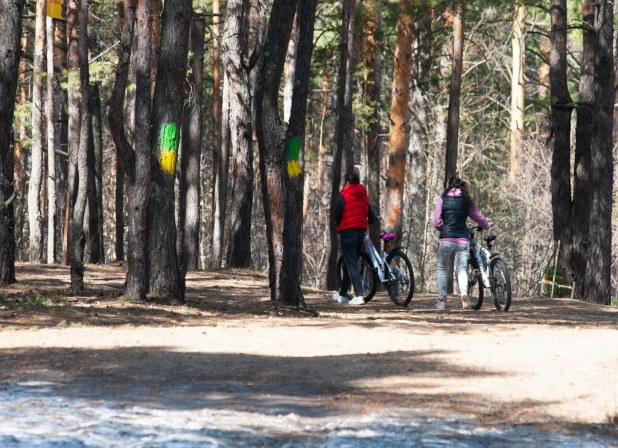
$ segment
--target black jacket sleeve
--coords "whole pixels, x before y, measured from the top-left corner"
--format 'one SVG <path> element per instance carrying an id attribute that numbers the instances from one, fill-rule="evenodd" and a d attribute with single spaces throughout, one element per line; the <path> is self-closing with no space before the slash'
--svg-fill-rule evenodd
<path id="1" fill-rule="evenodd" d="M 344 197 L 340 194 L 339 194 L 337 199 L 335 211 L 335 220 L 338 227 L 340 223 L 342 218 L 344 206 L 345 206 L 345 201 Z"/>
<path id="2" fill-rule="evenodd" d="M 373 224 L 377 222 L 378 222 L 378 220 L 377 216 L 374 211 L 371 205 L 372 204 L 369 204 L 368 213 L 368 220 L 369 224 Z"/>

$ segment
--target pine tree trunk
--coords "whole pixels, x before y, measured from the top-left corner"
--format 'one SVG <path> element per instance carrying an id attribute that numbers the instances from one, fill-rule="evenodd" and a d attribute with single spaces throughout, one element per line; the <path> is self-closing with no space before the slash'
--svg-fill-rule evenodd
<path id="1" fill-rule="evenodd" d="M 214 209 L 213 222 L 212 245 L 212 252 L 211 267 L 216 268 L 221 267 L 224 242 L 226 213 L 227 209 L 227 200 L 229 161 L 230 137 L 229 127 L 230 119 L 229 111 L 230 97 L 230 91 L 229 80 L 224 71 L 224 80 L 221 113 L 221 141 L 218 159 L 215 189 L 213 196 Z"/>
<path id="2" fill-rule="evenodd" d="M 9 2 L 0 2 L 0 27 L 3 36 L 0 40 L 0 285 L 5 285 L 15 282 L 15 247 L 13 205 L 16 193 L 13 183 L 13 155 L 11 146 L 13 119 L 17 89 L 18 71 L 20 60 L 20 53 L 23 1 L 18 0 Z"/>
<path id="3" fill-rule="evenodd" d="M 520 172 L 521 149 L 522 143 L 522 137 L 524 126 L 524 77 L 525 67 L 524 63 L 525 49 L 525 6 L 522 4 L 516 6 L 516 13 L 513 22 L 512 55 L 511 102 L 511 138 L 509 175 L 511 184 L 515 182 Z"/>
<path id="4" fill-rule="evenodd" d="M 69 79 L 67 91 L 68 95 L 68 150 L 69 156 L 67 198 L 65 212 L 63 255 L 63 264 L 70 264 L 72 255 L 70 246 L 71 244 L 70 237 L 72 216 L 73 212 L 72 207 L 76 201 L 78 188 L 78 179 L 77 175 L 80 138 L 81 114 L 79 94 L 79 82 L 75 82 L 79 76 L 79 6 L 79 0 L 69 0 L 67 6 L 67 29 L 66 33 L 68 52 L 68 75 Z"/>
<path id="5" fill-rule="evenodd" d="M 399 17 L 397 23 L 397 36 L 394 59 L 393 79 L 391 99 L 391 108 L 389 136 L 389 163 L 386 184 L 386 214 L 385 221 L 386 231 L 397 233 L 397 240 L 401 239 L 403 199 L 406 167 L 406 154 L 408 139 L 408 115 L 409 89 L 411 69 L 411 61 L 413 29 L 413 20 L 407 9 L 410 5 L 406 3 L 402 3 Z"/>
<path id="6" fill-rule="evenodd" d="M 592 191 L 590 167 L 591 161 L 591 147 L 596 125 L 596 119 L 593 109 L 594 98 L 595 32 L 584 28 L 582 55 L 580 70 L 579 97 L 579 106 L 576 110 L 577 121 L 576 130 L 575 164 L 573 175 L 573 191 L 571 233 L 572 231 L 572 247 L 562 246 L 563 259 L 568 261 L 567 266 L 575 283 L 574 298 L 585 299 L 585 289 L 586 265 L 591 198 Z M 592 25 L 594 21 L 594 12 L 589 0 L 582 0 L 582 11 L 583 21 Z"/>
<path id="7" fill-rule="evenodd" d="M 70 238 L 71 288 L 74 293 L 84 290 L 84 259 L 85 237 L 83 229 L 85 213 L 88 195 L 89 170 L 88 161 L 88 148 L 91 143 L 92 135 L 92 124 L 90 108 L 90 97 L 88 51 L 88 0 L 82 0 L 78 8 L 79 14 L 79 40 L 78 51 L 79 73 L 79 88 L 81 115 L 81 121 L 77 159 L 77 184 L 75 201 L 71 206 L 72 211 L 70 227 Z"/>
<path id="8" fill-rule="evenodd" d="M 219 238 L 215 246 L 215 228 L 219 230 L 218 235 L 220 235 L 219 222 L 216 214 L 219 207 L 219 175 L 221 160 L 221 120 L 222 116 L 221 107 L 221 86 L 219 38 L 220 32 L 219 18 L 220 8 L 220 0 L 213 0 L 213 23 L 211 27 L 213 39 L 212 40 L 213 50 L 212 59 L 213 65 L 212 69 L 213 77 L 213 111 L 212 115 L 213 125 L 213 162 L 212 171 L 213 175 L 212 202 L 212 212 L 213 222 L 211 236 L 211 267 L 220 267 L 221 259 L 221 246 L 222 242 Z"/>
<path id="9" fill-rule="evenodd" d="M 594 63 L 594 114 L 596 125 L 591 147 L 590 180 L 593 187 L 590 204 L 590 219 L 585 282 L 585 295 L 587 300 L 606 305 L 611 305 L 612 196 L 613 192 L 613 146 L 612 142 L 614 95 L 612 94 L 615 84 L 615 70 L 613 56 L 614 20 L 612 3 L 608 2 L 596 3 L 596 16 L 594 26 L 596 30 L 596 51 Z"/>
<path id="10" fill-rule="evenodd" d="M 200 168 L 203 114 L 202 112 L 203 98 L 204 35 L 205 29 L 205 22 L 200 19 L 194 19 L 191 24 L 190 39 L 190 49 L 191 57 L 189 63 L 191 70 L 188 80 L 192 94 L 189 103 L 184 112 L 182 136 L 182 145 L 180 165 L 181 166 L 179 182 L 180 198 L 179 232 L 182 236 L 181 247 L 181 268 L 184 276 L 188 270 L 195 270 L 198 266 L 199 245 L 200 187 Z"/>
<path id="11" fill-rule="evenodd" d="M 102 145 L 101 106 L 99 90 L 99 83 L 94 83 L 90 88 L 90 108 L 92 125 L 91 130 L 92 134 L 88 151 L 89 180 L 88 189 L 87 220 L 85 224 L 86 242 L 86 248 L 85 259 L 87 264 L 97 264 L 104 263 L 102 219 L 103 206 L 102 201 Z"/>
<path id="12" fill-rule="evenodd" d="M 44 165 L 43 158 L 43 143 L 45 136 L 45 123 L 43 114 L 44 100 L 43 75 L 45 71 L 45 40 L 46 32 L 45 28 L 47 0 L 37 0 L 36 7 L 35 40 L 33 74 L 32 123 L 32 136 L 31 169 L 28 193 L 29 243 L 29 261 L 39 263 L 44 262 L 43 241 L 44 222 L 41 211 L 41 198 L 42 194 Z"/>
<path id="13" fill-rule="evenodd" d="M 445 171 L 445 186 L 449 178 L 456 175 L 457 171 L 458 146 L 460 114 L 461 80 L 463 68 L 464 35 L 465 21 L 465 11 L 466 5 L 465 0 L 457 7 L 454 17 L 453 26 L 453 64 L 451 82 L 449 97 L 449 103 L 447 123 L 446 156 Z"/>
<path id="14" fill-rule="evenodd" d="M 301 289 L 303 266 L 303 204 L 304 176 L 300 166 L 300 155 L 304 140 L 306 110 L 311 70 L 311 61 L 313 50 L 313 40 L 315 17 L 317 0 L 302 0 L 299 5 L 297 15 L 297 20 L 299 24 L 299 32 L 296 59 L 296 72 L 292 99 L 290 119 L 285 138 L 285 147 L 287 162 L 287 171 L 284 175 L 285 193 L 285 213 L 283 233 L 283 260 L 287 261 L 282 264 L 279 299 L 283 302 L 298 305 L 305 306 L 304 298 Z"/>
<path id="15" fill-rule="evenodd" d="M 26 215 L 25 211 L 27 204 L 27 177 L 26 173 L 27 155 L 23 143 L 28 139 L 26 124 L 27 120 L 23 117 L 16 116 L 17 136 L 15 137 L 14 152 L 14 168 L 15 190 L 17 194 L 13 204 L 15 224 L 15 259 L 23 261 L 27 260 L 27 244 L 26 240 L 28 227 L 25 223 Z M 19 69 L 18 88 L 19 92 L 18 99 L 18 110 L 22 110 L 29 100 L 29 66 L 27 58 L 21 58 Z M 25 28 L 22 33 L 21 42 L 21 54 L 27 54 L 29 42 L 30 32 Z"/>
<path id="16" fill-rule="evenodd" d="M 256 90 L 256 129 L 260 158 L 259 162 L 267 235 L 269 262 L 269 286 L 272 300 L 277 300 L 283 252 L 283 231 L 285 211 L 285 199 L 283 174 L 284 164 L 282 146 L 282 123 L 278 108 L 278 91 L 283 72 L 287 47 L 292 30 L 298 0 L 275 0 L 273 4 L 267 33 L 263 48 L 263 56 L 259 61 L 257 84 L 260 88 Z"/>
<path id="17" fill-rule="evenodd" d="M 551 17 L 550 83 L 551 95 L 551 135 L 550 146 L 552 150 L 551 182 L 553 229 L 555 242 L 560 242 L 563 249 L 571 246 L 572 239 L 571 226 L 571 192 L 570 169 L 570 138 L 572 103 L 567 84 L 567 0 L 552 0 Z"/>
<path id="18" fill-rule="evenodd" d="M 406 191 L 408 198 L 409 210 L 406 214 L 409 218 L 409 228 L 413 229 L 407 236 L 407 245 L 417 248 L 410 252 L 414 268 L 419 269 L 422 277 L 423 261 L 426 255 L 425 251 L 426 205 L 429 187 L 426 180 L 427 162 L 429 158 L 429 128 L 430 118 L 429 87 L 431 82 L 432 44 L 432 10 L 427 10 L 424 15 L 415 20 L 412 46 L 416 51 L 417 56 L 413 60 L 411 80 L 411 112 L 409 120 L 409 142 L 408 146 L 409 160 L 409 166 L 407 170 Z"/>
<path id="19" fill-rule="evenodd" d="M 249 267 L 251 263 L 251 255 L 250 244 L 251 217 L 253 197 L 253 166 L 251 104 L 249 81 L 249 75 L 244 60 L 248 39 L 248 17 L 250 4 L 249 0 L 228 0 L 222 43 L 225 72 L 230 84 L 230 122 L 231 160 L 232 164 L 231 171 L 234 184 L 231 194 L 234 199 L 231 204 L 229 240 L 227 255 L 227 267 Z"/>
<path id="20" fill-rule="evenodd" d="M 284 122 L 289 123 L 292 105 L 292 97 L 293 93 L 296 69 L 296 65 L 298 32 L 298 16 L 297 16 L 290 40 L 289 40 L 286 58 L 286 62 L 284 68 L 284 84 L 283 89 L 284 93 L 283 112 Z"/>
<path id="21" fill-rule="evenodd" d="M 353 132 L 351 103 L 352 97 L 351 63 L 350 59 L 353 41 L 354 14 L 357 0 L 344 0 L 342 8 L 342 25 L 340 45 L 339 50 L 340 56 L 338 72 L 337 99 L 337 123 L 336 128 L 337 142 L 335 151 L 333 155 L 329 226 L 330 246 L 327 268 L 326 288 L 331 289 L 336 289 L 336 267 L 339 250 L 337 227 L 334 214 L 337 198 L 339 194 L 341 183 L 342 158 L 351 154 L 353 145 Z M 348 161 L 346 162 L 346 170 L 350 169 Z"/>
<path id="22" fill-rule="evenodd" d="M 55 76 L 54 69 L 54 33 L 55 27 L 53 18 L 47 16 L 46 23 L 47 57 L 47 68 L 46 85 L 47 97 L 45 105 L 47 140 L 47 195 L 48 199 L 47 206 L 47 264 L 55 263 L 56 245 L 57 208 L 56 165 L 56 150 L 59 149 L 57 145 L 59 136 L 56 133 L 56 108 L 54 104 L 58 87 Z"/>
<path id="23" fill-rule="evenodd" d="M 379 115 L 381 91 L 380 87 L 381 79 L 380 72 L 381 68 L 377 34 L 381 32 L 381 11 L 372 7 L 371 1 L 365 5 L 369 8 L 370 16 L 366 22 L 365 39 L 365 64 L 369 70 L 365 85 L 365 94 L 372 107 L 371 122 L 367 135 L 367 188 L 372 206 L 376 213 L 380 214 L 380 176 L 381 172 L 380 165 L 380 119 Z M 380 247 L 380 227 L 376 225 L 370 227 L 369 231 L 371 239 L 375 247 Z"/>
<path id="24" fill-rule="evenodd" d="M 190 0 L 179 0 L 175 2 L 165 2 L 162 18 L 161 45 L 159 54 L 155 92 L 153 100 L 151 145 L 154 156 L 152 163 L 152 176 L 150 186 L 148 208 L 148 220 L 150 228 L 148 241 L 149 253 L 149 262 L 150 292 L 156 296 L 184 303 L 184 280 L 181 274 L 176 252 L 176 229 L 174 215 L 174 186 L 184 93 L 184 85 L 192 9 Z"/>

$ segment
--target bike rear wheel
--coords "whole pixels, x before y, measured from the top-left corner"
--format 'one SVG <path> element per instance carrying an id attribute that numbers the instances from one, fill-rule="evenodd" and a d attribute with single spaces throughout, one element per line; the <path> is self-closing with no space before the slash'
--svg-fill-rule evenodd
<path id="1" fill-rule="evenodd" d="M 396 305 L 404 307 L 408 305 L 413 297 L 414 289 L 414 276 L 412 266 L 408 258 L 402 250 L 395 249 L 389 253 L 386 259 L 386 263 L 388 267 L 390 279 L 387 284 L 387 290 L 391 299 Z"/>
<path id="2" fill-rule="evenodd" d="M 363 286 L 363 298 L 366 303 L 370 301 L 375 295 L 379 281 L 377 272 L 371 260 L 370 256 L 363 251 L 358 259 L 358 263 L 362 286 Z M 340 289 L 343 276 L 343 269 L 345 269 L 343 255 L 341 255 L 338 260 L 337 265 L 337 287 Z M 352 282 L 347 291 L 353 290 Z"/>
<path id="3" fill-rule="evenodd" d="M 495 258 L 490 261 L 490 287 L 496 309 L 499 311 L 505 312 L 509 310 L 511 303 L 511 286 L 508 271 L 503 260 L 499 258 Z"/>
<path id="4" fill-rule="evenodd" d="M 479 310 L 483 303 L 484 294 L 482 281 L 479 270 L 474 268 L 471 264 L 467 264 L 468 286 L 468 297 L 473 310 Z"/>

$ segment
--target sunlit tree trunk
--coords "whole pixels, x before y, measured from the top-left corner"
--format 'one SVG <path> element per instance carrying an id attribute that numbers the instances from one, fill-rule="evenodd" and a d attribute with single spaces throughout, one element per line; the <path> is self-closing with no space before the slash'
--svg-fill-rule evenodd
<path id="1" fill-rule="evenodd" d="M 408 130 L 407 126 L 408 120 L 409 88 L 411 69 L 411 61 L 413 29 L 413 20 L 408 10 L 410 3 L 402 3 L 396 28 L 397 34 L 393 67 L 393 75 L 389 137 L 389 161 L 386 184 L 386 210 L 385 223 L 387 231 L 396 233 L 399 241 L 401 237 L 402 222 L 403 194 L 404 190 L 406 166 L 406 153 L 408 141 Z"/>
<path id="2" fill-rule="evenodd" d="M 447 123 L 446 153 L 445 174 L 445 185 L 450 177 L 454 176 L 457 172 L 458 147 L 460 116 L 461 80 L 463 68 L 464 35 L 465 21 L 465 13 L 466 3 L 465 0 L 458 5 L 453 18 L 453 63 L 449 99 L 449 103 Z"/>
<path id="3" fill-rule="evenodd" d="M 199 244 L 200 188 L 200 168 L 203 115 L 202 111 L 203 99 L 204 34 L 206 25 L 202 19 L 193 19 L 191 25 L 190 51 L 191 55 L 189 63 L 191 70 L 188 79 L 190 92 L 189 100 L 184 112 L 179 185 L 180 194 L 179 201 L 180 209 L 179 222 L 179 233 L 182 237 L 181 244 L 181 269 L 184 274 L 189 270 L 197 269 L 198 265 Z"/>
<path id="4" fill-rule="evenodd" d="M 16 113 L 15 122 L 17 129 L 14 146 L 14 176 L 16 195 L 13 205 L 15 224 L 15 258 L 22 261 L 27 259 L 27 252 L 26 239 L 28 227 L 25 223 L 26 215 L 25 211 L 27 204 L 27 177 L 26 173 L 27 157 L 27 153 L 24 144 L 28 137 L 26 125 L 27 120 Z M 23 110 L 29 101 L 29 66 L 28 60 L 22 57 L 20 61 L 18 80 L 18 86 L 17 107 L 18 111 Z M 21 39 L 21 54 L 27 53 L 31 33 L 27 29 L 23 29 Z"/>
<path id="5" fill-rule="evenodd" d="M 16 194 L 13 182 L 13 155 L 11 146 L 13 119 L 17 89 L 18 74 L 20 54 L 22 18 L 23 0 L 0 2 L 0 30 L 2 30 L 2 37 L 0 41 L 0 284 L 5 285 L 15 282 L 15 249 L 13 203 Z"/>
<path id="6" fill-rule="evenodd" d="M 57 145 L 59 136 L 56 133 L 56 109 L 54 106 L 54 101 L 56 97 L 56 89 L 58 89 L 54 71 L 54 19 L 47 16 L 46 23 L 46 39 L 47 43 L 46 62 L 47 69 L 46 84 L 47 97 L 45 105 L 47 140 L 47 196 L 48 200 L 47 205 L 47 255 L 46 260 L 49 265 L 55 262 L 56 248 L 57 202 L 56 173 L 56 150 L 59 149 Z"/>
<path id="7" fill-rule="evenodd" d="M 83 229 L 88 192 L 89 173 L 88 160 L 88 149 L 92 137 L 90 103 L 89 68 L 88 59 L 88 0 L 80 0 L 79 13 L 79 22 L 78 60 L 79 66 L 79 90 L 81 114 L 81 120 L 77 160 L 76 174 L 77 179 L 75 200 L 71 208 L 70 235 L 69 239 L 71 272 L 71 288 L 75 293 L 84 290 L 84 257 L 85 237 Z"/>
<path id="8" fill-rule="evenodd" d="M 249 267 L 251 263 L 250 231 L 253 194 L 253 166 L 251 104 L 248 72 L 245 56 L 248 40 L 248 21 L 250 0 L 229 0 L 222 39 L 225 72 L 230 84 L 230 124 L 231 172 L 234 182 L 231 194 L 234 199 L 231 203 L 230 224 L 226 262 L 229 267 Z"/>
<path id="9" fill-rule="evenodd" d="M 257 83 L 260 87 L 256 92 L 256 133 L 258 141 L 260 158 L 259 162 L 267 233 L 269 264 L 269 285 L 272 300 L 276 300 L 280 290 L 279 285 L 283 252 L 283 231 L 285 210 L 284 173 L 284 163 L 281 137 L 282 133 L 282 123 L 278 107 L 278 95 L 280 82 L 283 72 L 288 43 L 291 35 L 298 0 L 274 0 L 263 52 L 269 57 L 261 57 L 258 68 Z"/>
<path id="10" fill-rule="evenodd" d="M 585 293 L 587 300 L 607 305 L 611 304 L 612 197 L 613 191 L 613 146 L 612 141 L 614 98 L 612 93 L 615 86 L 615 70 L 613 56 L 614 25 L 613 4 L 609 2 L 596 3 L 595 31 L 596 49 L 594 64 L 594 114 L 596 126 L 591 146 L 590 182 L 593 186 L 590 203 L 590 218 L 585 281 Z"/>
<path id="11" fill-rule="evenodd" d="M 313 49 L 313 38 L 316 8 L 317 0 L 302 0 L 299 5 L 297 13 L 297 20 L 299 31 L 296 60 L 296 74 L 294 84 L 289 125 L 287 129 L 284 147 L 287 169 L 284 174 L 285 194 L 285 215 L 283 233 L 283 258 L 286 262 L 282 264 L 279 299 L 290 304 L 305 306 L 304 298 L 301 289 L 303 265 L 303 240 L 303 193 L 304 175 L 300 167 L 300 154 L 304 142 L 306 109 L 311 69 L 311 61 Z"/>
<path id="12" fill-rule="evenodd" d="M 353 149 L 352 82 L 351 76 L 352 70 L 352 59 L 354 23 L 354 14 L 356 6 L 356 0 L 343 0 L 342 11 L 342 26 L 340 35 L 338 79 L 337 90 L 337 117 L 336 132 L 337 138 L 336 147 L 333 155 L 329 226 L 330 246 L 327 268 L 326 288 L 331 289 L 336 289 L 336 267 L 339 249 L 337 226 L 334 216 L 337 198 L 339 194 L 341 183 L 342 157 L 353 161 L 352 153 Z M 346 162 L 345 170 L 351 169 L 350 164 Z"/>
<path id="13" fill-rule="evenodd" d="M 41 211 L 44 167 L 43 154 L 43 144 L 45 136 L 44 103 L 44 85 L 43 78 L 45 70 L 45 38 L 46 34 L 45 25 L 47 0 L 37 0 L 36 7 L 35 40 L 33 74 L 32 123 L 32 135 L 31 168 L 28 193 L 29 245 L 29 261 L 40 263 L 44 261 L 43 238 L 44 221 Z"/>
<path id="14" fill-rule="evenodd" d="M 525 38 L 524 34 L 525 26 L 525 6 L 522 4 L 515 7 L 516 12 L 513 21 L 512 54 L 511 100 L 511 136 L 510 159 L 510 181 L 514 184 L 520 172 L 522 136 L 524 127 L 524 75 L 525 67 L 524 63 L 525 45 Z"/>
<path id="15" fill-rule="evenodd" d="M 192 14 L 192 5 L 190 0 L 178 0 L 165 3 L 162 19 L 161 46 L 159 54 L 155 93 L 153 100 L 151 129 L 152 175 L 150 186 L 148 208 L 149 240 L 149 291 L 156 296 L 184 302 L 184 282 L 176 254 L 176 229 L 174 215 L 174 185 L 182 114 L 189 33 Z"/>
<path id="16" fill-rule="evenodd" d="M 296 69 L 297 48 L 298 34 L 298 15 L 297 15 L 291 37 L 289 41 L 284 70 L 284 85 L 283 89 L 284 93 L 283 114 L 284 122 L 289 123 L 292 105 L 292 100 Z"/>
<path id="17" fill-rule="evenodd" d="M 379 39 L 377 35 L 381 30 L 381 11 L 374 8 L 372 2 L 368 0 L 366 4 L 369 14 L 365 27 L 365 54 L 364 61 L 368 71 L 365 83 L 365 92 L 367 100 L 370 104 L 372 109 L 371 117 L 372 121 L 367 132 L 367 187 L 371 204 L 376 213 L 380 213 L 380 176 L 381 172 L 380 165 L 380 121 L 379 112 L 380 108 L 381 80 L 380 72 L 381 68 L 380 53 L 378 46 Z M 375 247 L 380 247 L 380 226 L 370 226 L 370 237 Z"/>
<path id="18" fill-rule="evenodd" d="M 213 131 L 213 165 L 212 214 L 213 220 L 211 236 L 212 240 L 211 249 L 211 267 L 220 267 L 221 261 L 221 256 L 222 240 L 218 235 L 222 235 L 219 217 L 221 214 L 219 199 L 220 193 L 220 187 L 219 182 L 221 159 L 221 86 L 219 38 L 220 32 L 220 20 L 218 16 L 220 12 L 220 0 L 213 0 L 212 9 L 214 14 L 211 29 L 213 37 L 212 42 L 213 47 L 212 54 L 212 59 L 213 65 L 212 69 L 213 89 L 213 111 L 212 115 Z M 217 230 L 217 238 L 215 242 L 215 230 Z"/>

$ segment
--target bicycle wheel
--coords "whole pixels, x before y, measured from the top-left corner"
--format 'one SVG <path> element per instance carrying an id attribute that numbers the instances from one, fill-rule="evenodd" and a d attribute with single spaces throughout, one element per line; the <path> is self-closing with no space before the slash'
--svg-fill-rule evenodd
<path id="1" fill-rule="evenodd" d="M 468 297 L 473 310 L 479 310 L 483 303 L 484 294 L 482 280 L 480 276 L 480 272 L 476 269 L 470 264 L 467 265 L 468 285 Z"/>
<path id="2" fill-rule="evenodd" d="M 499 258 L 495 258 L 490 261 L 490 288 L 494 300 L 494 304 L 497 310 L 505 312 L 509 310 L 511 303 L 511 286 L 508 272 L 505 263 Z"/>
<path id="3" fill-rule="evenodd" d="M 387 291 L 392 301 L 399 306 L 407 306 L 410 302 L 413 296 L 414 290 L 414 276 L 412 266 L 407 256 L 400 249 L 395 249 L 389 253 L 386 263 L 390 271 L 390 279 L 387 285 Z"/>
<path id="4" fill-rule="evenodd" d="M 370 256 L 366 253 L 362 252 L 358 260 L 358 264 L 362 283 L 364 296 L 363 297 L 365 303 L 369 302 L 375 295 L 379 281 L 377 272 L 371 260 Z M 337 267 L 337 287 L 340 288 L 343 276 L 344 262 L 343 254 L 338 258 Z M 352 283 L 347 291 L 349 291 L 353 289 Z"/>

